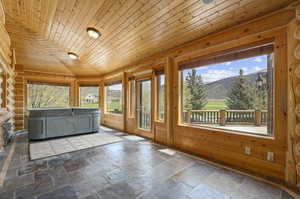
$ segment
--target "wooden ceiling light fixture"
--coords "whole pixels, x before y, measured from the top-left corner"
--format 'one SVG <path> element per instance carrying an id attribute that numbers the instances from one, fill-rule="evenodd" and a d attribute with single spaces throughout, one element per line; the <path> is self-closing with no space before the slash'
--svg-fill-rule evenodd
<path id="1" fill-rule="evenodd" d="M 89 37 L 96 39 L 101 36 L 101 33 L 96 29 L 92 27 L 88 27 L 87 30 L 87 34 L 88 32 Z"/>
<path id="2" fill-rule="evenodd" d="M 213 2 L 215 0 L 203 0 L 201 1 L 205 4 L 209 4 Z"/>

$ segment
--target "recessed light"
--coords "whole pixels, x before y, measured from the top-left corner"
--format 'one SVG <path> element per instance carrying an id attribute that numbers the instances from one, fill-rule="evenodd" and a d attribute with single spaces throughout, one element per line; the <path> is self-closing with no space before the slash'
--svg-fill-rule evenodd
<path id="1" fill-rule="evenodd" d="M 78 59 L 78 55 L 72 52 L 68 52 L 68 56 L 72 59 L 74 60 Z"/>
<path id="2" fill-rule="evenodd" d="M 101 36 L 101 33 L 96 29 L 92 27 L 88 27 L 87 30 L 87 34 L 88 32 L 89 37 L 96 39 L 100 36 Z"/>
<path id="3" fill-rule="evenodd" d="M 209 4 L 213 2 L 215 0 L 203 0 L 201 1 L 205 4 Z"/>

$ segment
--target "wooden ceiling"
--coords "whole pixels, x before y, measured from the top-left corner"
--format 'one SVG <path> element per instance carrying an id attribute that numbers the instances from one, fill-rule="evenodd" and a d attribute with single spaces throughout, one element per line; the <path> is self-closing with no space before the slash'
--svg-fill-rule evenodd
<path id="1" fill-rule="evenodd" d="M 103 74 L 133 63 L 139 60 L 186 43 L 209 34 L 271 12 L 286 6 L 294 0 L 215 0 L 210 4 L 205 4 L 200 0 L 3 0 L 6 17 L 6 27 L 11 37 L 12 47 L 16 49 L 17 63 L 23 65 L 28 70 L 69 74 L 78 76 Z M 95 40 L 88 37 L 86 27 L 95 27 L 102 33 L 101 37 Z M 79 55 L 79 60 L 73 61 L 66 54 L 70 51 Z"/>

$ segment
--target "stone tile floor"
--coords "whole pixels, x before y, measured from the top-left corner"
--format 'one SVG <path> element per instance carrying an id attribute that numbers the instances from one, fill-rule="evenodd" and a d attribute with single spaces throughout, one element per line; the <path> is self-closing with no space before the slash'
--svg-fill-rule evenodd
<path id="1" fill-rule="evenodd" d="M 287 193 L 274 186 L 257 181 L 249 177 L 220 168 L 190 157 L 181 153 L 177 153 L 173 156 L 157 151 L 166 147 L 148 141 L 132 141 L 124 139 L 124 141 L 103 146 L 88 149 L 39 160 L 29 161 L 27 134 L 19 135 L 16 139 L 17 144 L 15 152 L 4 182 L 4 186 L 0 190 L 0 199 L 293 199 Z M 116 135 L 117 131 L 105 131 Z M 0 161 L 4 161 L 3 157 Z"/>

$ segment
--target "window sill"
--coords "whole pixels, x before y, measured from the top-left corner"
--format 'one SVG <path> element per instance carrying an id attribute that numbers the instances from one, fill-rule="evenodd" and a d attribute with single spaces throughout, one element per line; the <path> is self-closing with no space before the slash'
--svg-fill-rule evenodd
<path id="1" fill-rule="evenodd" d="M 117 116 L 123 116 L 123 113 L 119 114 L 113 113 L 104 113 L 104 115 L 108 115 Z"/>
<path id="2" fill-rule="evenodd" d="M 139 130 L 151 133 L 151 129 L 138 128 L 138 130 Z"/>
<path id="3" fill-rule="evenodd" d="M 258 134 L 243 132 L 244 131 L 230 130 L 217 128 L 201 126 L 194 125 L 182 123 L 177 125 L 180 127 L 185 127 L 189 128 L 205 130 L 212 131 L 216 132 L 229 134 L 234 135 L 256 138 L 270 140 L 275 140 L 275 139 L 274 135 L 270 136 L 266 135 L 262 135 Z"/>

